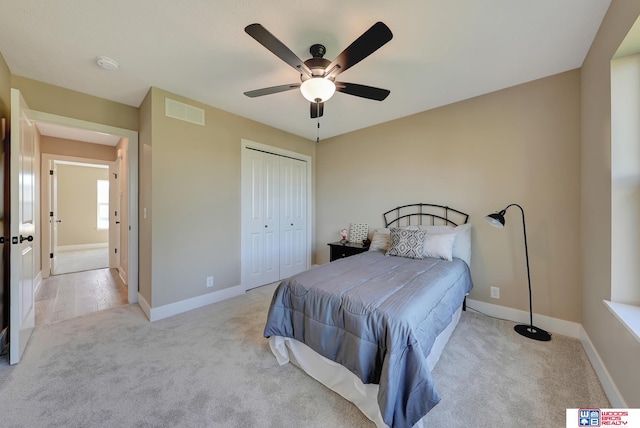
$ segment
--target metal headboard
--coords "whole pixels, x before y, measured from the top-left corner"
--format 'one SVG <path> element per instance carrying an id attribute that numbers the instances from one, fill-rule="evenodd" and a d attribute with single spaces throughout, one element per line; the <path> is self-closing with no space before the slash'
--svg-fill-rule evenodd
<path id="1" fill-rule="evenodd" d="M 385 227 L 399 227 L 415 225 L 447 225 L 456 226 L 467 223 L 469 215 L 465 213 L 447 206 L 432 204 L 416 203 L 397 207 L 384 213 Z"/>

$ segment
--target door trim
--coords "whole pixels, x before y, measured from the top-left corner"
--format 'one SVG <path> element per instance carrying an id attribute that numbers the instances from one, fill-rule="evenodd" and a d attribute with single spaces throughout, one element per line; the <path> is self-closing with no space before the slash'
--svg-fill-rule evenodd
<path id="1" fill-rule="evenodd" d="M 138 289 L 139 285 L 138 266 L 139 233 L 138 218 L 138 151 L 139 141 L 138 132 L 126 129 L 98 123 L 32 110 L 33 116 L 36 121 L 40 121 L 77 128 L 106 133 L 123 137 L 128 139 L 127 152 L 128 166 L 127 164 L 129 184 L 128 193 L 129 232 L 128 255 L 128 299 L 129 303 L 138 303 Z"/>
<path id="2" fill-rule="evenodd" d="M 306 227 L 307 231 L 307 239 L 306 260 L 307 269 L 311 268 L 312 254 L 312 249 L 314 248 L 313 235 L 314 226 L 313 206 L 314 196 L 312 193 L 312 169 L 313 171 L 312 157 L 307 155 L 255 142 L 245 139 L 241 139 L 241 165 L 244 165 L 244 159 L 246 155 L 246 150 L 251 149 L 306 162 L 308 166 L 307 169 L 307 223 Z M 245 225 L 241 223 L 241 237 L 244 237 Z M 241 265 L 241 278 L 245 267 Z M 241 247 L 241 253 L 245 249 Z M 240 191 L 245 191 L 242 187 Z M 240 210 L 244 210 L 243 206 Z"/>

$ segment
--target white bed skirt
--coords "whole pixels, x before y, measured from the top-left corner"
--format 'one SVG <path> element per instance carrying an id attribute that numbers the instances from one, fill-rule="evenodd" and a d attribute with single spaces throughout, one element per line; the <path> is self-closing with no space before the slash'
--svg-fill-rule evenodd
<path id="1" fill-rule="evenodd" d="M 378 384 L 363 384 L 359 378 L 343 366 L 320 355 L 304 344 L 294 339 L 278 336 L 270 336 L 269 345 L 279 364 L 282 365 L 291 362 L 300 368 L 312 377 L 330 389 L 339 394 L 356 405 L 366 417 L 373 421 L 378 428 L 388 427 L 383 421 L 377 400 Z M 436 339 L 427 360 L 430 372 L 439 359 L 461 316 L 462 308 L 460 307 L 454 314 L 450 323 Z M 424 428 L 424 418 L 415 424 L 413 428 Z"/>

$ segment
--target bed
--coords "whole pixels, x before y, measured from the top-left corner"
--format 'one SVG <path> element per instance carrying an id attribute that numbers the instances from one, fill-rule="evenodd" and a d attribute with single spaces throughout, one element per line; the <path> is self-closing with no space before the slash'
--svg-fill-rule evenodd
<path id="1" fill-rule="evenodd" d="M 275 290 L 268 314 L 264 333 L 279 364 L 293 363 L 314 378 L 352 402 L 379 427 L 403 428 L 424 426 L 424 417 L 440 400 L 431 372 L 460 318 L 466 296 L 472 288 L 470 273 L 470 225 L 467 214 L 446 206 L 419 203 L 397 207 L 383 214 L 385 227 L 374 230 L 369 251 L 320 266 L 282 281 Z"/>

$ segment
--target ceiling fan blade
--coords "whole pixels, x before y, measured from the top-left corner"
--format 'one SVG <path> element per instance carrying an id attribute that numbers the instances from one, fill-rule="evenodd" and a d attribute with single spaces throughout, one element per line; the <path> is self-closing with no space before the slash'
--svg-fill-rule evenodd
<path id="1" fill-rule="evenodd" d="M 315 118 L 322 117 L 323 116 L 324 104 L 323 102 L 319 103 L 310 102 L 310 116 L 313 120 Z"/>
<path id="2" fill-rule="evenodd" d="M 377 22 L 364 33 L 343 51 L 326 69 L 334 77 L 356 64 L 374 52 L 392 39 L 393 35 L 390 29 L 383 22 Z"/>
<path id="3" fill-rule="evenodd" d="M 390 90 L 363 85 L 351 83 L 341 82 L 335 82 L 336 86 L 336 91 L 342 92 L 347 94 L 369 99 L 380 101 L 383 101 L 390 94 Z"/>
<path id="4" fill-rule="evenodd" d="M 299 88 L 301 84 L 299 83 L 294 83 L 292 84 L 288 84 L 271 87 L 264 88 L 250 91 L 244 92 L 245 95 L 249 97 L 257 97 L 277 93 Z"/>
<path id="5" fill-rule="evenodd" d="M 290 49 L 281 42 L 260 24 L 256 23 L 246 26 L 244 31 L 270 51 L 299 72 L 308 76 L 311 76 L 311 72 L 301 59 L 296 56 Z"/>

